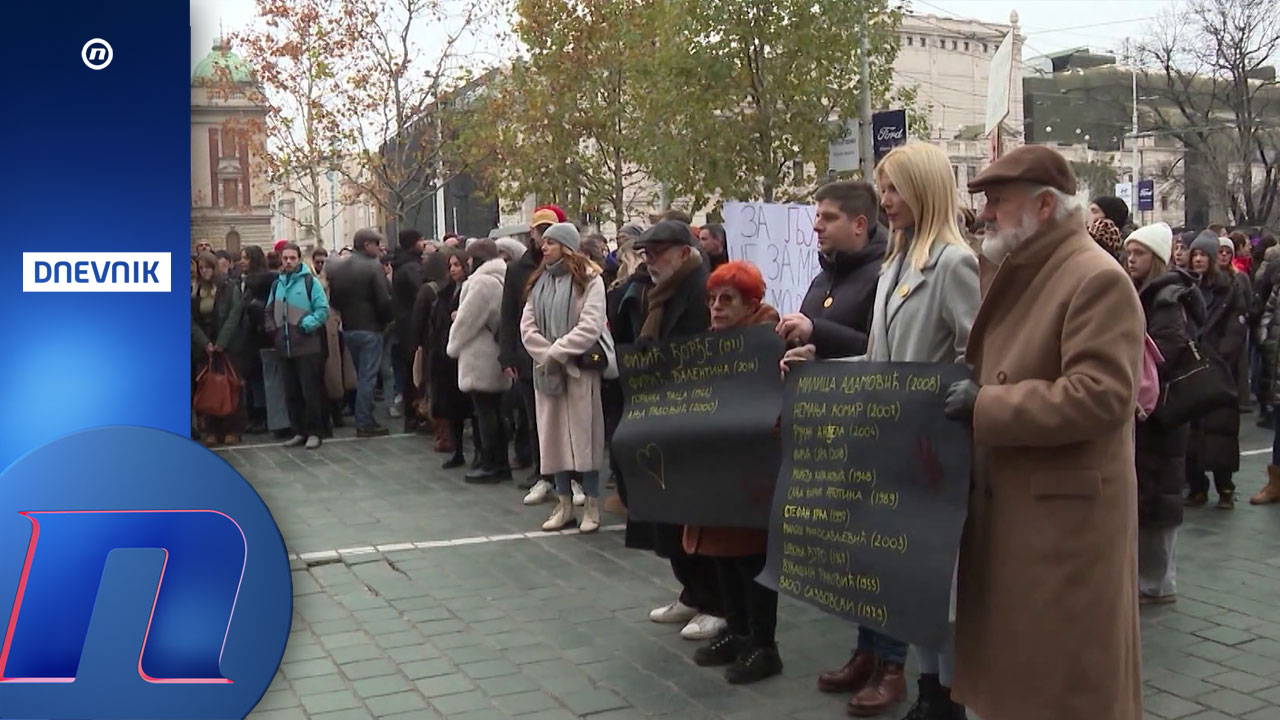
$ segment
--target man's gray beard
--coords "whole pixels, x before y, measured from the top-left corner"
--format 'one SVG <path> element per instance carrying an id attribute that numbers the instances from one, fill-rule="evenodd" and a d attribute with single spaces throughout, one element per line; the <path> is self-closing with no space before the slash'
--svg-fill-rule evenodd
<path id="1" fill-rule="evenodd" d="M 1029 212 L 1022 217 L 1018 227 L 1011 230 L 999 230 L 992 225 L 988 226 L 987 231 L 982 243 L 982 254 L 990 261 L 999 264 L 1010 254 L 1015 251 L 1040 229 L 1033 213 Z"/>

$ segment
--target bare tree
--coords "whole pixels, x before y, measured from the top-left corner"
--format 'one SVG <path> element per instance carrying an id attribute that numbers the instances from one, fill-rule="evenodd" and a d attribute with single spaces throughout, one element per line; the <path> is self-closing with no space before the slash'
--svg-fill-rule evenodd
<path id="1" fill-rule="evenodd" d="M 450 149 L 451 136 L 444 117 L 448 100 L 471 79 L 470 60 L 463 44 L 485 15 L 484 0 L 341 0 L 345 17 L 362 31 L 353 48 L 342 96 L 344 145 L 352 149 L 355 162 L 343 164 L 337 169 L 360 194 L 380 206 L 389 220 L 399 223 L 459 171 Z M 412 40 L 417 33 L 439 34 L 439 42 L 428 55 Z"/>
<path id="2" fill-rule="evenodd" d="M 323 218 L 321 208 L 327 198 L 325 172 L 339 153 L 341 123 L 340 88 L 338 81 L 357 36 L 354 25 L 341 18 L 339 0 L 257 0 L 257 19 L 251 27 L 228 36 L 228 40 L 254 72 L 256 84 L 252 99 L 266 108 L 265 120 L 237 119 L 233 129 L 250 143 L 252 158 L 264 167 L 267 179 L 278 187 L 287 188 L 310 207 L 305 213 L 295 213 L 280 205 L 274 209 L 300 225 L 322 245 L 323 230 L 332 219 Z M 216 88 L 228 95 L 238 90 L 234 77 L 224 69 L 219 69 Z"/>
<path id="3" fill-rule="evenodd" d="M 1158 21 L 1151 36 L 1137 45 L 1137 56 L 1145 67 L 1142 86 L 1157 96 L 1148 106 L 1157 132 L 1179 138 L 1193 162 L 1185 163 L 1187 190 L 1199 189 L 1227 212 L 1235 224 L 1266 225 L 1275 213 L 1280 183 L 1280 95 L 1272 66 L 1280 49 L 1280 0 L 1187 0 L 1174 12 L 1169 12 Z"/>

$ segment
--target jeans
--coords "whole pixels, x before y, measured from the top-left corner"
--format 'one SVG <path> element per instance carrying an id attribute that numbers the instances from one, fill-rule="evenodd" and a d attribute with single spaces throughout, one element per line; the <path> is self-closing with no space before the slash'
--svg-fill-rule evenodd
<path id="1" fill-rule="evenodd" d="M 954 652 L 954 639 L 949 639 L 945 646 L 940 650 L 925 648 L 918 646 L 912 646 L 916 651 L 921 674 L 931 674 L 938 675 L 940 684 L 945 687 L 951 688 L 954 678 L 955 663 Z"/>
<path id="2" fill-rule="evenodd" d="M 376 383 L 383 359 L 383 345 L 381 333 L 370 331 L 344 331 L 343 336 L 357 373 L 357 386 L 355 404 L 355 420 L 358 429 L 371 428 L 377 426 L 373 414 Z"/>
<path id="3" fill-rule="evenodd" d="M 587 498 L 599 498 L 599 471 L 585 471 L 580 473 L 583 491 Z M 554 484 L 558 496 L 572 496 L 572 487 L 571 482 L 575 473 L 567 471 L 554 473 Z"/>
<path id="4" fill-rule="evenodd" d="M 381 368 L 381 378 L 384 395 L 388 410 L 395 405 L 395 396 L 403 393 L 404 377 L 398 360 L 399 344 L 393 335 L 386 335 L 383 339 L 383 356 Z"/>
<path id="5" fill-rule="evenodd" d="M 900 664 L 905 664 L 908 650 L 907 644 L 889 636 L 861 625 L 858 630 L 857 643 L 857 650 L 867 651 L 880 660 Z"/>
<path id="6" fill-rule="evenodd" d="M 479 432 L 481 436 L 481 468 L 487 470 L 508 470 L 506 423 L 502 416 L 502 393 L 472 392 L 471 396 Z"/>
<path id="7" fill-rule="evenodd" d="M 765 567 L 766 554 L 750 555 L 751 556 L 715 558 L 729 631 L 733 635 L 749 638 L 754 647 L 773 647 L 775 643 L 778 593 L 759 584 L 754 580 Z"/>

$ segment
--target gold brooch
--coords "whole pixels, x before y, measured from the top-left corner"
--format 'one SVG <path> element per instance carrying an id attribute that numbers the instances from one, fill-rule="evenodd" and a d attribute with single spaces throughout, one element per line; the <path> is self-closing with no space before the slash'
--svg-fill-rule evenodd
<path id="1" fill-rule="evenodd" d="M 823 302 L 823 308 L 829 308 L 833 303 L 833 298 L 829 296 Z"/>
<path id="2" fill-rule="evenodd" d="M 911 288 L 905 283 L 899 287 L 898 292 L 900 296 L 905 298 L 908 294 Z"/>

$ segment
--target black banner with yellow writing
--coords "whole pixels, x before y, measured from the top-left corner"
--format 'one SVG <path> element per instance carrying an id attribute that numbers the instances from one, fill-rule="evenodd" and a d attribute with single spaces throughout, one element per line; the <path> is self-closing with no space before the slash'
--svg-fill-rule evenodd
<path id="1" fill-rule="evenodd" d="M 923 647 L 940 648 L 947 638 L 956 558 L 966 512 L 970 478 L 970 433 L 967 424 L 946 419 L 942 409 L 947 386 L 970 376 L 967 366 L 953 364 L 833 362 L 810 362 L 795 366 L 786 379 L 782 421 L 783 459 L 772 505 L 767 564 L 758 581 L 826 611 Z"/>
<path id="2" fill-rule="evenodd" d="M 757 325 L 654 343 L 644 347 L 625 346 L 619 350 L 620 377 L 625 397 L 624 415 L 610 446 L 627 488 L 628 517 L 635 520 L 718 527 L 767 528 L 780 460 L 779 412 L 782 402 L 782 382 L 778 366 L 785 347 L 770 325 Z"/>

